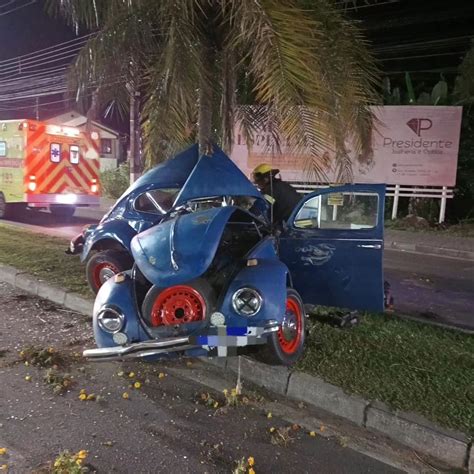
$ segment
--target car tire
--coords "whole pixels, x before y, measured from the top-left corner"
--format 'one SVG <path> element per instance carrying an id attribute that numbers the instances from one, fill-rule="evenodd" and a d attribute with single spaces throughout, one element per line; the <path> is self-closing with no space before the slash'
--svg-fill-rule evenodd
<path id="1" fill-rule="evenodd" d="M 105 281 L 114 275 L 123 271 L 128 270 L 133 267 L 133 258 L 125 251 L 109 249 L 110 250 L 100 251 L 92 255 L 89 259 L 86 266 L 86 273 L 88 284 L 96 295 L 100 288 Z"/>
<path id="2" fill-rule="evenodd" d="M 268 364 L 289 366 L 295 364 L 302 355 L 304 349 L 305 335 L 305 322 L 306 318 L 304 306 L 302 299 L 294 289 L 288 288 L 286 304 L 285 319 L 282 325 L 286 323 L 290 323 L 286 331 L 281 327 L 277 332 L 271 333 L 268 337 L 267 343 L 257 354 L 257 358 Z"/>
<path id="3" fill-rule="evenodd" d="M 69 219 L 73 217 L 74 213 L 75 213 L 76 207 L 72 205 L 50 205 L 49 208 L 50 212 L 56 217 L 65 219 Z"/>
<path id="4" fill-rule="evenodd" d="M 216 300 L 215 293 L 209 282 L 202 278 L 198 278 L 188 283 L 164 288 L 154 285 L 150 288 L 145 297 L 142 306 L 142 314 L 147 324 L 152 327 L 178 325 L 183 323 L 205 321 L 210 315 L 215 308 Z"/>

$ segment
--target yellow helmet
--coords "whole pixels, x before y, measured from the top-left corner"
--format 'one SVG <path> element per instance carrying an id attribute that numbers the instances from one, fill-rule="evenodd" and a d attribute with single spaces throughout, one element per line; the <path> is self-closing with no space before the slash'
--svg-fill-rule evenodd
<path id="1" fill-rule="evenodd" d="M 275 171 L 269 164 L 263 163 L 259 165 L 253 170 L 253 175 L 262 175 Z"/>

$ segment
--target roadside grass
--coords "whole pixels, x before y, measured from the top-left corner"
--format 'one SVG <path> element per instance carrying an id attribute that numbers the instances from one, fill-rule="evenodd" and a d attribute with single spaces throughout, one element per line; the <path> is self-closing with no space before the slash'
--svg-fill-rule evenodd
<path id="1" fill-rule="evenodd" d="M 349 393 L 357 394 L 369 399 L 381 401 L 394 408 L 418 413 L 433 421 L 450 428 L 457 429 L 474 436 L 474 336 L 387 316 L 366 314 L 362 317 L 359 325 L 350 329 L 339 329 L 311 318 L 309 324 L 310 328 L 304 357 L 297 366 L 299 370 L 319 376 L 329 382 L 339 386 Z"/>
<path id="2" fill-rule="evenodd" d="M 72 291 L 83 295 L 93 297 L 87 286 L 85 276 L 85 268 L 77 256 L 68 256 L 64 252 L 69 243 L 67 240 L 19 229 L 6 224 L 0 224 L 0 264 L 9 265 L 26 272 L 42 280 L 66 290 Z"/>
<path id="3" fill-rule="evenodd" d="M 361 324 L 350 329 L 340 329 L 311 318 L 304 357 L 297 365 L 297 369 L 319 376 L 349 392 L 371 399 L 383 401 L 394 408 L 416 412 L 435 422 L 474 435 L 474 336 L 381 315 L 362 315 Z M 63 250 L 67 247 L 68 241 L 0 224 L 0 264 L 11 265 L 51 284 L 92 298 L 85 279 L 85 269 L 77 257 L 65 255 Z"/>

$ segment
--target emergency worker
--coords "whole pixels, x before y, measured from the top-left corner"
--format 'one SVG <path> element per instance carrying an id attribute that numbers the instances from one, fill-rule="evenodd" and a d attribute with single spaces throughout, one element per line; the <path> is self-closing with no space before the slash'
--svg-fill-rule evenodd
<path id="1" fill-rule="evenodd" d="M 273 169 L 270 165 L 264 163 L 257 166 L 253 171 L 253 178 L 254 182 L 271 206 L 272 212 L 272 219 L 273 223 L 279 226 L 288 219 L 294 209 L 302 197 L 289 183 L 285 182 L 276 176 L 281 172 L 277 169 Z"/>

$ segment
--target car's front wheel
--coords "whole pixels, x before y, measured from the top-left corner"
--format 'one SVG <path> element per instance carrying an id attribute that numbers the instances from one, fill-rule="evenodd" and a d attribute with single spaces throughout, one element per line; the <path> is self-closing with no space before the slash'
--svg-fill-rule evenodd
<path id="1" fill-rule="evenodd" d="M 280 329 L 269 336 L 267 344 L 262 349 L 259 355 L 262 360 L 273 365 L 283 365 L 290 366 L 297 362 L 303 353 L 305 338 L 305 312 L 302 300 L 298 293 L 294 289 L 288 288 L 287 295 L 285 312 Z"/>
<path id="2" fill-rule="evenodd" d="M 110 278 L 116 274 L 131 268 L 133 264 L 133 259 L 126 251 L 108 249 L 110 250 L 100 251 L 92 255 L 87 263 L 86 272 L 88 283 L 93 292 L 97 293 L 101 286 Z"/>

